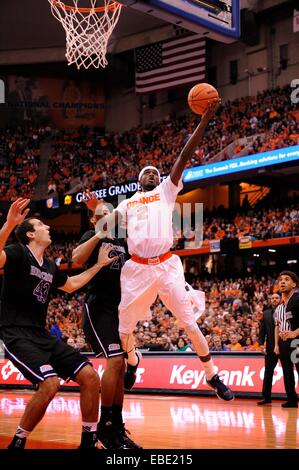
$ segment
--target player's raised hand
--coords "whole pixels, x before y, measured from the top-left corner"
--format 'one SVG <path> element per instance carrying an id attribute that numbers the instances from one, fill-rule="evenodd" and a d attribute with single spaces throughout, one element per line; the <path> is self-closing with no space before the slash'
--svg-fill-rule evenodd
<path id="1" fill-rule="evenodd" d="M 97 205 L 102 203 L 102 200 L 98 200 L 95 194 L 96 193 L 92 193 L 88 190 L 85 190 L 83 194 L 85 198 L 83 201 L 90 211 L 94 212 L 97 206 Z"/>
<path id="2" fill-rule="evenodd" d="M 208 106 L 205 112 L 202 117 L 202 120 L 208 121 L 214 116 L 221 104 L 221 100 L 219 97 L 219 99 L 211 101 Z"/>
<path id="3" fill-rule="evenodd" d="M 110 257 L 109 256 L 110 253 L 112 249 L 111 245 L 106 243 L 103 243 L 99 251 L 98 258 L 98 263 L 103 266 L 105 266 L 111 264 L 114 260 L 118 258 L 118 256 Z"/>
<path id="4" fill-rule="evenodd" d="M 17 199 L 17 200 L 12 203 L 8 212 L 7 217 L 7 225 L 12 229 L 16 226 L 23 222 L 30 210 L 31 209 L 27 208 L 28 204 L 30 203 L 30 199 L 20 198 Z"/>

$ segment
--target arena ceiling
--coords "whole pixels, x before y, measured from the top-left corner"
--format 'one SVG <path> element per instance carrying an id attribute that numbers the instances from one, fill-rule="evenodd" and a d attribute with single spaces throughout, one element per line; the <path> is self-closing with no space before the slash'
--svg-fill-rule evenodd
<path id="1" fill-rule="evenodd" d="M 48 60 L 63 59 L 63 50 L 65 43 L 65 34 L 61 25 L 52 16 L 48 0 L 5 0 L 0 3 L 0 64 L 26 63 L 25 57 L 22 61 L 18 51 L 44 49 L 44 62 L 46 61 L 48 48 L 49 55 Z M 151 41 L 163 39 L 163 37 L 153 38 L 152 32 L 174 27 L 163 20 L 129 8 L 123 8 L 119 22 L 110 41 L 109 52 L 117 52 L 130 49 Z M 241 7 L 255 10 L 259 10 L 283 3 L 289 3 L 284 0 L 241 0 Z M 56 57 L 50 50 L 56 48 L 61 50 Z M 91 0 L 79 0 L 88 4 Z M 138 36 L 142 33 L 143 39 L 138 40 Z M 66 0 L 71 5 L 73 0 Z"/>
<path id="2" fill-rule="evenodd" d="M 52 15 L 49 4 L 47 0 L 10 0 L 1 2 L 0 9 L 0 51 L 17 51 L 27 49 L 44 48 L 63 47 L 65 43 L 65 34 L 62 27 Z M 127 8 L 123 8 L 118 25 L 113 36 L 114 41 L 129 37 L 145 31 L 150 31 L 167 25 L 167 23 L 150 15 L 146 14 Z M 70 4 L 72 0 L 68 0 Z"/>

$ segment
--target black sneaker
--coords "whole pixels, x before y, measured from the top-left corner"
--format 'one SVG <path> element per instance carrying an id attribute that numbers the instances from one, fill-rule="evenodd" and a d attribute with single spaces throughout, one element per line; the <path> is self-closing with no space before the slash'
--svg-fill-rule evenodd
<path id="1" fill-rule="evenodd" d="M 123 423 L 120 429 L 117 430 L 117 437 L 118 441 L 121 446 L 120 448 L 123 449 L 142 449 L 142 447 L 134 442 L 128 435 L 132 434 L 125 428 L 125 424 Z"/>
<path id="2" fill-rule="evenodd" d="M 102 424 L 98 423 L 97 430 L 98 444 L 98 448 L 109 450 L 115 450 L 119 448 L 118 444 L 115 430 L 111 422 L 109 421 L 108 423 Z"/>
<path id="3" fill-rule="evenodd" d="M 82 432 L 81 437 L 81 442 L 79 447 L 77 448 L 81 450 L 92 449 L 97 449 L 98 445 L 98 441 L 97 434 L 96 432 Z"/>
<path id="4" fill-rule="evenodd" d="M 226 386 L 220 379 L 218 375 L 216 374 L 209 380 L 207 380 L 207 384 L 213 389 L 214 389 L 218 398 L 221 399 L 225 401 L 230 401 L 234 399 L 234 394 L 231 390 L 231 389 Z"/>
<path id="5" fill-rule="evenodd" d="M 140 351 L 136 350 L 136 353 L 138 360 L 137 364 L 134 366 L 127 364 L 127 369 L 124 375 L 124 387 L 126 390 L 130 390 L 134 386 L 136 379 L 136 372 L 140 362 L 142 355 Z"/>
<path id="6" fill-rule="evenodd" d="M 298 403 L 294 401 L 295 402 L 288 401 L 286 402 L 281 404 L 281 407 L 284 408 L 298 408 Z"/>
<path id="7" fill-rule="evenodd" d="M 267 404 L 271 404 L 272 402 L 272 400 L 270 399 L 264 399 L 262 400 L 258 402 L 257 401 L 257 405 L 262 406 Z"/>
<path id="8" fill-rule="evenodd" d="M 25 447 L 26 442 L 26 438 L 19 438 L 19 437 L 15 435 L 12 440 L 10 444 L 9 444 L 7 448 L 11 450 L 23 450 Z"/>

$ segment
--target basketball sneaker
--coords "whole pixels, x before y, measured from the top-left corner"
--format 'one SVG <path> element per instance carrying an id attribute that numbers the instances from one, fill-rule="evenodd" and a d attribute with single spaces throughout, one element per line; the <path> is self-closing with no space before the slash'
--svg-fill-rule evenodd
<path id="1" fill-rule="evenodd" d="M 125 373 L 124 376 L 124 386 L 126 390 L 131 390 L 135 383 L 136 379 L 136 372 L 142 357 L 142 355 L 140 351 L 136 350 L 136 353 L 138 360 L 137 364 L 134 366 L 127 364 L 127 368 Z"/>
<path id="2" fill-rule="evenodd" d="M 226 386 L 220 379 L 218 375 L 216 374 L 209 380 L 207 380 L 207 384 L 215 391 L 218 398 L 223 400 L 226 401 L 230 401 L 234 399 L 234 394 L 231 389 Z"/>
<path id="3" fill-rule="evenodd" d="M 118 441 L 121 446 L 120 448 L 123 449 L 142 449 L 142 447 L 134 442 L 128 435 L 132 434 L 125 428 L 125 423 L 123 423 L 120 428 L 116 431 Z"/>
<path id="4" fill-rule="evenodd" d="M 120 448 L 117 441 L 115 429 L 114 428 L 112 422 L 108 421 L 107 423 L 103 424 L 98 423 L 97 430 L 97 436 L 99 441 L 98 443 L 98 447 L 107 450 L 116 450 Z"/>
<path id="5" fill-rule="evenodd" d="M 88 450 L 92 449 L 97 450 L 98 448 L 98 444 L 97 433 L 95 432 L 82 432 L 81 437 L 81 442 L 78 448 L 80 450 Z"/>
<path id="6" fill-rule="evenodd" d="M 23 450 L 25 447 L 26 442 L 26 438 L 19 438 L 19 437 L 15 435 L 12 440 L 10 444 L 9 444 L 7 448 L 11 450 Z"/>

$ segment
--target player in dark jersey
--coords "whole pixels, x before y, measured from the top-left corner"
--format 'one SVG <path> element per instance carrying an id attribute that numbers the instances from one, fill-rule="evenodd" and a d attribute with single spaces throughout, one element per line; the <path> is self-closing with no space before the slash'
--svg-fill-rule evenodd
<path id="1" fill-rule="evenodd" d="M 118 307 L 121 295 L 120 290 L 120 275 L 122 266 L 129 257 L 124 239 L 112 238 L 111 234 L 101 240 L 95 236 L 95 230 L 89 230 L 83 236 L 73 253 L 73 260 L 81 264 L 86 263 L 87 267 L 92 266 L 97 258 L 100 246 L 109 246 L 111 250 L 109 255 L 117 257 L 112 263 L 101 270 L 89 283 L 84 312 L 83 325 L 84 333 L 94 352 L 98 357 L 103 355 L 106 359 L 106 365 L 104 373 L 101 379 L 101 414 L 98 426 L 98 437 L 104 448 L 111 450 L 141 448 L 129 438 L 122 419 L 122 412 L 124 396 L 124 375 L 125 367 L 124 354 L 120 344 L 118 329 Z M 103 216 L 109 214 L 109 209 L 104 204 L 95 202 L 95 213 L 91 219 L 93 226 Z"/>
<path id="2" fill-rule="evenodd" d="M 24 448 L 27 437 L 43 417 L 50 402 L 54 397 L 60 386 L 59 377 L 64 379 L 73 378 L 80 386 L 80 399 L 82 418 L 82 432 L 80 448 L 94 448 L 97 441 L 96 429 L 98 416 L 100 381 L 90 362 L 72 348 L 45 330 L 47 309 L 50 291 L 55 287 L 70 293 L 83 286 L 104 266 L 115 260 L 115 258 L 109 258 L 110 249 L 104 246 L 93 266 L 80 274 L 71 277 L 59 270 L 54 261 L 44 258 L 44 251 L 51 243 L 49 227 L 35 217 L 27 218 L 29 199 L 18 198 L 10 207 L 5 224 L 0 231 L 0 267 L 5 269 L 1 294 L 0 327 L 0 338 L 3 342 L 6 355 L 27 379 L 38 387 L 36 392 L 28 404 L 9 448 Z M 19 242 L 4 247 L 13 229 Z"/>

